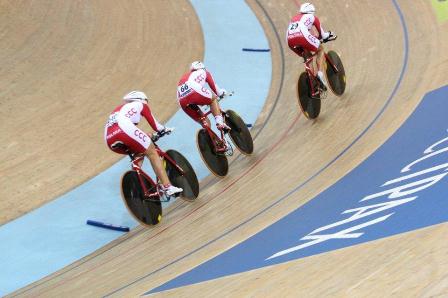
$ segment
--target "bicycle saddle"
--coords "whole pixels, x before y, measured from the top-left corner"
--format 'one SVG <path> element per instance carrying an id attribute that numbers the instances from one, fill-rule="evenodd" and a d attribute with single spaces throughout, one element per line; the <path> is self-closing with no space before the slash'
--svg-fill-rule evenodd
<path id="1" fill-rule="evenodd" d="M 295 46 L 297 47 L 293 47 L 297 50 L 298 50 L 299 55 L 304 59 L 304 63 L 305 62 L 311 57 L 312 57 L 312 53 L 309 51 L 300 46 Z"/>
<path id="2" fill-rule="evenodd" d="M 115 142 L 111 145 L 112 150 L 113 149 L 118 149 L 126 151 L 128 150 L 128 148 L 123 142 L 119 141 Z"/>
<path id="3" fill-rule="evenodd" d="M 193 110 L 197 111 L 201 111 L 198 105 L 194 104 L 188 104 L 187 107 L 191 108 Z"/>

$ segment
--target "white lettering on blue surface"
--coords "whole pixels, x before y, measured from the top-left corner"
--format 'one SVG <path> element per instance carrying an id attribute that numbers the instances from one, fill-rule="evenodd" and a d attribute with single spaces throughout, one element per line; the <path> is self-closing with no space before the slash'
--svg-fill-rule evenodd
<path id="1" fill-rule="evenodd" d="M 384 191 L 374 194 L 367 196 L 360 201 L 370 200 L 376 198 L 389 194 L 388 197 L 389 199 L 393 199 L 408 195 L 413 193 L 418 192 L 431 186 L 440 181 L 444 177 L 448 174 L 447 173 L 440 174 L 420 180 L 404 185 L 400 186 Z"/>
<path id="2" fill-rule="evenodd" d="M 434 152 L 434 147 L 435 147 L 448 140 L 448 138 L 445 138 L 439 141 L 427 148 L 424 152 L 425 156 L 422 157 L 411 163 L 402 169 L 401 172 L 405 172 L 409 171 L 412 166 L 426 159 L 434 156 L 441 153 L 448 151 L 448 147 L 435 151 Z"/>
<path id="3" fill-rule="evenodd" d="M 298 245 L 278 252 L 267 258 L 269 260 L 278 257 L 333 239 L 351 239 L 360 237 L 364 234 L 363 232 L 351 233 L 360 230 L 366 227 L 382 222 L 386 220 L 396 212 L 393 212 L 366 222 L 344 229 L 338 232 L 327 234 L 321 234 L 321 232 L 352 222 L 359 220 L 363 218 L 410 202 L 416 199 L 417 196 L 406 198 L 402 197 L 419 192 L 435 184 L 444 178 L 448 173 L 448 163 L 444 163 L 411 174 L 387 181 L 381 187 L 386 186 L 440 170 L 444 170 L 445 173 L 441 173 L 402 185 L 390 189 L 366 196 L 359 201 L 360 202 L 381 198 L 390 200 L 380 203 L 347 210 L 340 214 L 355 213 L 350 217 L 316 229 L 300 239 L 307 242 Z M 434 148 L 448 140 L 448 138 L 444 138 L 424 150 L 424 156 L 412 162 L 403 168 L 400 172 L 402 173 L 410 171 L 413 166 L 429 158 L 448 151 L 448 147 L 434 151 Z"/>
<path id="4" fill-rule="evenodd" d="M 361 207 L 344 211 L 342 214 L 357 212 L 348 218 L 326 226 L 317 229 L 310 233 L 310 235 L 341 225 L 346 224 L 350 222 L 355 221 L 360 219 L 386 210 L 412 201 L 418 197 L 413 197 L 399 200 L 389 201 L 382 203 L 366 206 Z"/>
<path id="5" fill-rule="evenodd" d="M 304 248 L 326 241 L 333 239 L 342 239 L 357 238 L 363 235 L 365 233 L 354 233 L 350 234 L 351 232 L 359 230 L 363 228 L 383 221 L 389 217 L 394 214 L 392 213 L 381 217 L 355 226 L 341 231 L 336 233 L 324 235 L 308 235 L 300 239 L 303 240 L 312 240 L 312 241 L 281 251 L 273 255 L 266 259 L 267 260 L 281 256 Z"/>

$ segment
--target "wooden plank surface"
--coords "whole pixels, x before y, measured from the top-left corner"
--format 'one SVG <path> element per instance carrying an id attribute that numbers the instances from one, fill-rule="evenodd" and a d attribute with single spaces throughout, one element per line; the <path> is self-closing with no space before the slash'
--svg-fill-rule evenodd
<path id="1" fill-rule="evenodd" d="M 0 225 L 36 208 L 81 184 L 118 161 L 120 156 L 111 152 L 105 145 L 103 135 L 104 125 L 109 113 L 120 103 L 123 95 L 132 90 L 141 89 L 150 96 L 151 107 L 159 121 L 166 121 L 178 108 L 175 90 L 166 86 L 176 86 L 180 74 L 186 70 L 191 60 L 203 57 L 203 42 L 202 31 L 189 1 L 121 1 L 109 0 L 87 1 L 13 1 L 1 0 L 0 5 L 0 61 L 0 122 L 1 132 L 0 181 Z M 193 40 L 187 43 L 177 36 L 179 28 L 184 28 L 182 32 Z"/>
<path id="2" fill-rule="evenodd" d="M 273 60 L 273 78 L 268 101 L 253 131 L 255 137 L 255 154 L 249 158 L 237 156 L 232 164 L 229 176 L 223 179 L 209 178 L 202 182 L 201 197 L 193 205 L 179 201 L 169 208 L 162 224 L 151 229 L 138 228 L 84 259 L 16 293 L 22 296 L 76 296 L 95 297 L 109 295 L 120 297 L 138 296 L 191 269 L 250 237 L 308 201 L 338 180 L 370 155 L 397 129 L 416 107 L 425 93 L 446 83 L 448 42 L 444 34 L 448 25 L 436 23 L 430 1 L 398 1 L 403 12 L 409 36 L 409 56 L 405 69 L 403 29 L 392 1 L 340 1 L 320 0 L 315 3 L 326 29 L 334 30 L 339 36 L 337 41 L 327 46 L 341 53 L 347 72 L 348 84 L 347 94 L 341 100 L 331 95 L 324 101 L 321 117 L 316 121 L 307 120 L 299 114 L 295 94 L 295 83 L 304 66 L 285 46 L 284 33 L 289 19 L 295 11 L 295 1 L 247 0 L 261 22 L 270 41 Z M 408 296 L 425 296 L 448 295 L 446 240 L 448 229 L 446 224 L 435 226 L 332 252 L 174 290 L 156 296 L 190 297 L 231 296 L 280 297 L 315 296 L 387 296 L 398 293 Z M 304 182 L 325 166 L 323 171 L 297 192 L 246 224 L 242 224 L 300 183 Z M 384 106 L 403 74 L 398 90 L 385 111 L 370 129 L 336 161 L 331 162 L 362 133 Z"/>

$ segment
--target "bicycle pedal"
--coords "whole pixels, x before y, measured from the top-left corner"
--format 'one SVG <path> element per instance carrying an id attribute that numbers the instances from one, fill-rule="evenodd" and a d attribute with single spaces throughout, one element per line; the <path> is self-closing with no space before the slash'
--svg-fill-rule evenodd
<path id="1" fill-rule="evenodd" d="M 215 151 L 216 151 L 217 154 L 226 152 L 227 150 L 226 146 L 221 142 L 218 145 L 218 146 Z"/>
<path id="2" fill-rule="evenodd" d="M 227 150 L 223 153 L 227 156 L 232 156 L 234 153 L 234 149 L 232 145 L 228 140 L 227 143 Z"/>
<path id="3" fill-rule="evenodd" d="M 313 99 L 317 100 L 321 99 L 321 92 L 317 92 L 313 94 L 311 94 L 310 98 Z"/>
<path id="4" fill-rule="evenodd" d="M 226 155 L 227 150 L 216 150 L 216 155 L 222 155 L 222 156 Z"/>
<path id="5" fill-rule="evenodd" d="M 163 196 L 160 196 L 160 202 L 168 202 L 170 201 L 172 196 L 168 196 L 164 194 Z"/>
<path id="6" fill-rule="evenodd" d="M 322 90 L 320 93 L 320 98 L 322 99 L 326 99 L 327 97 L 327 90 Z"/>
<path id="7" fill-rule="evenodd" d="M 322 91 L 326 92 L 328 88 L 326 86 L 323 82 L 319 80 L 319 89 Z"/>
<path id="8" fill-rule="evenodd" d="M 234 148 L 230 148 L 223 154 L 227 156 L 232 156 L 234 152 L 233 149 Z"/>
<path id="9" fill-rule="evenodd" d="M 163 201 L 162 197 L 157 197 L 159 198 L 144 198 L 143 201 L 155 203 L 159 202 L 163 202 L 164 200 Z"/>

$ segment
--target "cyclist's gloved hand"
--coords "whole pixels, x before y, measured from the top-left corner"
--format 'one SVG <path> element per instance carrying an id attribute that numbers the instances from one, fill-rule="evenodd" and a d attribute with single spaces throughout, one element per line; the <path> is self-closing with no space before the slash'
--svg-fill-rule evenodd
<path id="1" fill-rule="evenodd" d="M 152 142 L 157 142 L 160 137 L 159 133 L 158 132 L 154 132 L 153 134 L 152 132 L 151 138 Z"/>
<path id="2" fill-rule="evenodd" d="M 227 91 L 226 90 L 221 88 L 218 93 L 218 96 L 221 100 L 227 93 Z"/>
<path id="3" fill-rule="evenodd" d="M 174 128 L 168 127 L 164 127 L 163 129 L 158 131 L 159 136 L 169 135 L 173 130 L 174 132 Z"/>
<path id="4" fill-rule="evenodd" d="M 330 41 L 334 40 L 338 37 L 337 36 L 334 32 L 330 31 L 328 31 L 328 37 L 324 39 L 323 40 L 324 43 Z"/>

